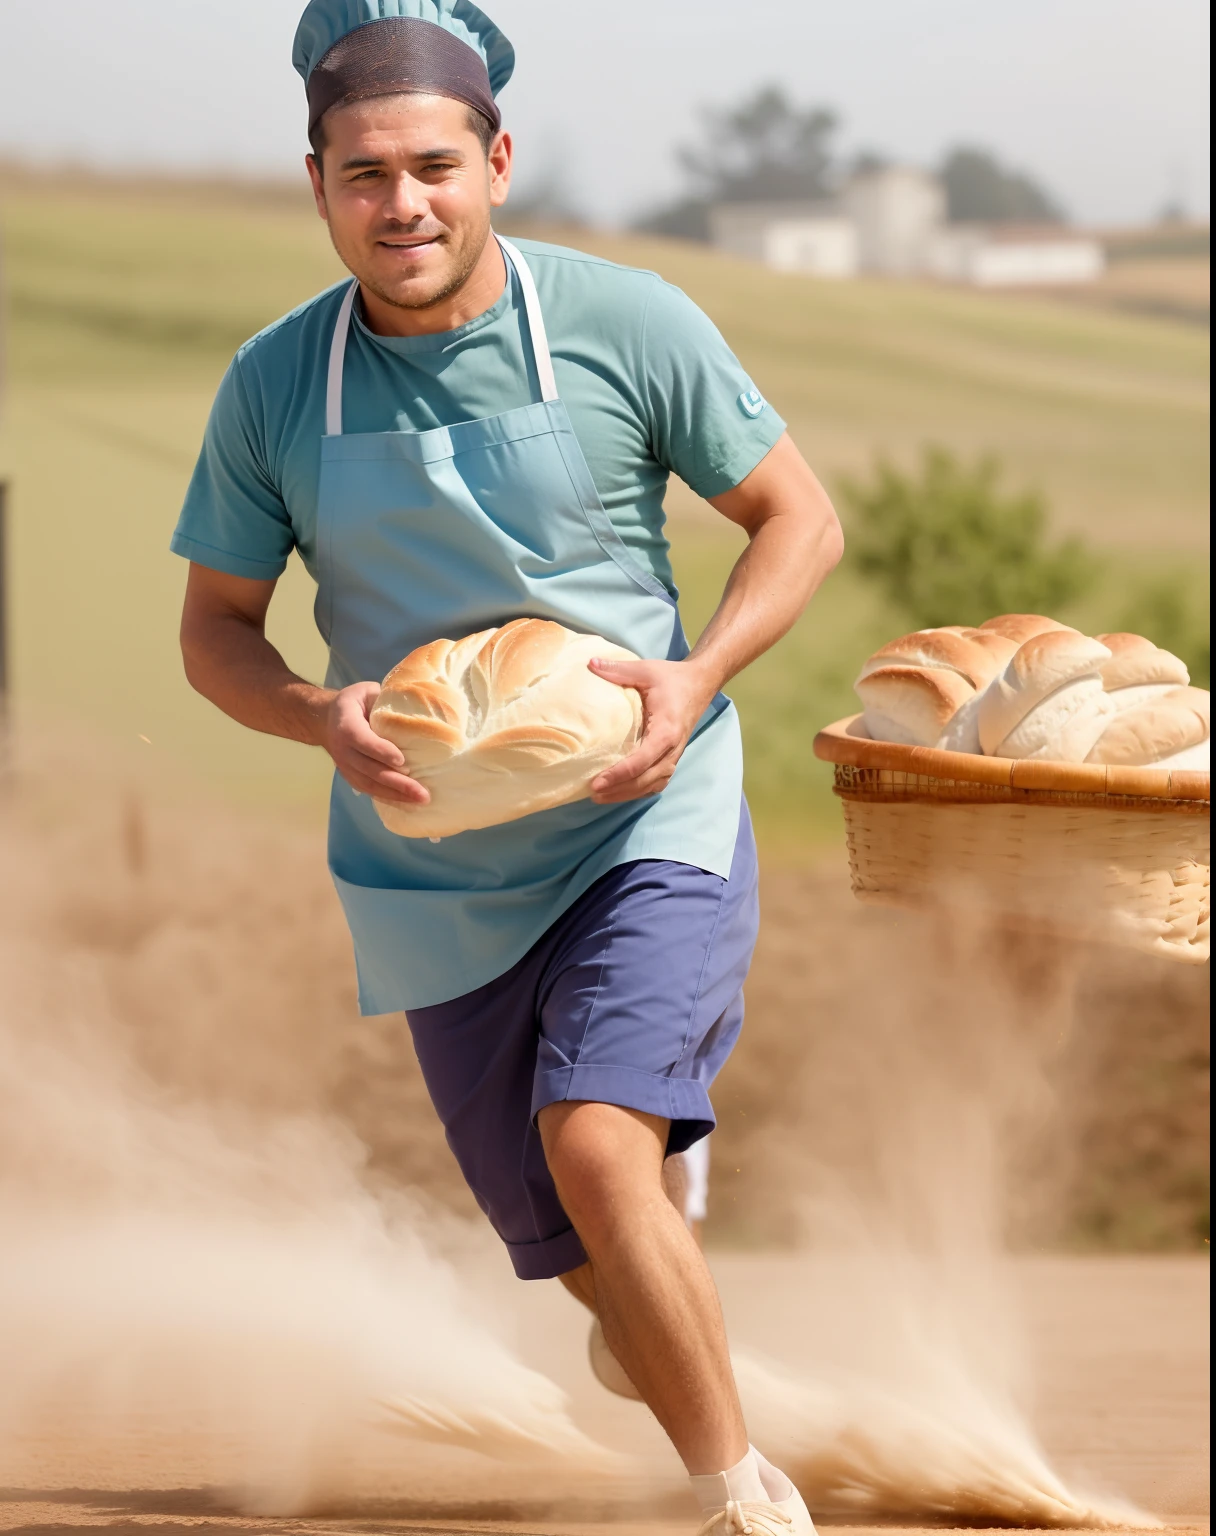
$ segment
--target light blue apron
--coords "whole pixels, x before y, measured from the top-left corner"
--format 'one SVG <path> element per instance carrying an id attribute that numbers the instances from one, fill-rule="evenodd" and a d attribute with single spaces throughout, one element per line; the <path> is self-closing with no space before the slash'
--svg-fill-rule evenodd
<path id="1" fill-rule="evenodd" d="M 523 299 L 541 400 L 500 415 L 427 431 L 342 434 L 342 378 L 356 281 L 342 302 L 332 341 L 319 486 L 317 623 L 330 648 L 329 687 L 382 678 L 410 651 L 439 637 L 456 638 L 524 616 L 547 618 L 610 639 L 648 659 L 682 659 L 689 651 L 675 603 L 663 585 L 637 563 L 611 525 L 557 390 L 535 284 L 520 252 L 499 241 Z M 637 859 L 672 859 L 728 877 L 738 828 L 743 758 L 735 707 L 720 694 L 700 722 L 664 793 L 624 805 L 599 806 L 587 800 L 433 843 L 395 836 L 383 827 L 372 804 L 335 775 L 331 798 L 328 860 L 354 939 L 362 1012 L 372 1014 L 428 1006 L 465 994 L 509 970 L 568 906 L 611 867 Z"/>

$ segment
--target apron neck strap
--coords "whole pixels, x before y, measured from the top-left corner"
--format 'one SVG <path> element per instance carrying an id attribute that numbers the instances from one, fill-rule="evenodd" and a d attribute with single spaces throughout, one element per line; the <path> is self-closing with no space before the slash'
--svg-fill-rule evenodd
<path id="1" fill-rule="evenodd" d="M 558 392 L 539 298 L 533 277 L 521 252 L 512 243 L 496 235 L 499 245 L 518 279 L 523 298 L 542 401 L 546 403 L 558 400 Z"/>
<path id="2" fill-rule="evenodd" d="M 496 236 L 509 269 L 514 271 L 522 293 L 542 402 L 548 403 L 558 399 L 556 381 L 538 294 L 533 277 L 521 252 L 507 240 Z M 345 353 L 354 301 L 358 290 L 358 279 L 352 279 L 343 297 L 333 332 L 328 363 L 326 397 L 326 436 L 342 436 L 342 395 Z"/>
<path id="3" fill-rule="evenodd" d="M 343 298 L 336 321 L 331 343 L 327 376 L 326 407 L 326 436 L 342 436 L 342 391 L 345 353 L 354 299 L 358 290 L 358 279 L 352 279 Z"/>

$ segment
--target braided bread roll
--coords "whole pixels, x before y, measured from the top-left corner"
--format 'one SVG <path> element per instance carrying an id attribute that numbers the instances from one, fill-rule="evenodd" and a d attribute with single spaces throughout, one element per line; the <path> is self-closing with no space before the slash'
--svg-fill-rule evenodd
<path id="1" fill-rule="evenodd" d="M 1205 690 L 1182 685 L 1155 697 L 1146 697 L 1138 705 L 1121 711 L 1108 724 L 1086 759 L 1091 763 L 1132 766 L 1161 766 L 1205 770 L 1210 764 L 1210 694 Z"/>
<path id="2" fill-rule="evenodd" d="M 1141 704 L 1164 697 L 1190 682 L 1188 668 L 1178 657 L 1138 634 L 1117 632 L 1097 635 L 1096 639 L 1111 651 L 1111 658 L 1101 668 L 1104 687 L 1116 708 L 1121 711 L 1138 708 Z"/>
<path id="3" fill-rule="evenodd" d="M 1114 709 L 1103 688 L 1101 669 L 1113 654 L 1105 645 L 1074 630 L 1062 628 L 1041 632 L 1022 644 L 986 693 L 978 709 L 979 738 L 984 754 L 1002 757 L 1078 762 L 1084 760 L 1103 732 Z"/>

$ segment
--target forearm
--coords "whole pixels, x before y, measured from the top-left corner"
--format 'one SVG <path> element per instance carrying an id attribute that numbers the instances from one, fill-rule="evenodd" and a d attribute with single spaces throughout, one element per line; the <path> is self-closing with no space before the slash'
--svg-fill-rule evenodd
<path id="1" fill-rule="evenodd" d="M 823 528 L 809 529 L 799 519 L 775 516 L 758 529 L 732 571 L 719 606 L 688 658 L 712 680 L 715 691 L 778 641 L 793 626 L 813 594 L 833 568 L 838 557 Z"/>
<path id="2" fill-rule="evenodd" d="M 703 675 L 714 692 L 785 635 L 840 559 L 843 543 L 838 522 L 824 491 L 807 471 L 810 485 L 795 485 L 787 503 L 769 512 L 753 529 L 748 544 L 733 569 L 719 605 L 688 659 Z"/>
<path id="3" fill-rule="evenodd" d="M 310 745 L 322 744 L 325 713 L 334 697 L 334 691 L 314 685 L 293 672 L 257 624 L 238 614 L 209 614 L 205 623 L 183 623 L 181 641 L 186 675 L 192 686 L 231 718 L 254 730 Z"/>
<path id="4" fill-rule="evenodd" d="M 619 803 L 663 791 L 697 722 L 720 687 L 789 631 L 812 595 L 837 563 L 844 546 L 839 524 L 828 497 L 787 436 L 739 486 L 711 502 L 717 509 L 748 532 L 749 545 L 734 567 L 717 611 L 688 658 L 681 662 L 596 660 L 592 670 L 621 686 L 636 688 L 642 697 L 646 723 L 641 741 L 630 754 L 592 781 L 592 794 L 598 803 Z"/>

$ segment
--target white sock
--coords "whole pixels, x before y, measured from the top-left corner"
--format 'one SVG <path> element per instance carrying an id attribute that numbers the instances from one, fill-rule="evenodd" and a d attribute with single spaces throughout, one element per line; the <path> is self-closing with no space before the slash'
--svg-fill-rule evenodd
<path id="1" fill-rule="evenodd" d="M 753 1446 L 752 1451 L 758 1467 L 760 1478 L 766 1492 L 766 1497 L 773 1502 L 780 1503 L 792 1497 L 795 1490 L 791 1480 L 782 1472 L 766 1460 Z"/>
<path id="2" fill-rule="evenodd" d="M 757 1455 L 750 1445 L 747 1454 L 734 1466 L 720 1473 L 690 1476 L 690 1482 L 701 1509 L 705 1513 L 724 1508 L 729 1501 L 763 1503 L 772 1497 L 766 1491 Z"/>

